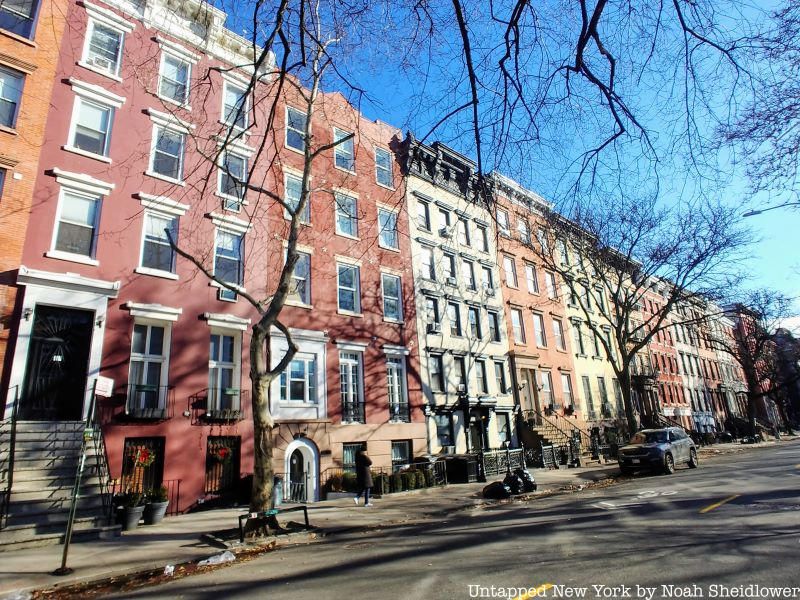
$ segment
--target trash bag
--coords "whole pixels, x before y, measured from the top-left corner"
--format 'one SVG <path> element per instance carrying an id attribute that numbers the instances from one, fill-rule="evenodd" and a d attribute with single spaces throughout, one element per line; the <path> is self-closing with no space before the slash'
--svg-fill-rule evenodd
<path id="1" fill-rule="evenodd" d="M 514 471 L 514 474 L 522 480 L 523 484 L 523 488 L 524 492 L 533 492 L 537 490 L 537 485 L 533 476 L 527 469 L 519 468 Z"/>
<path id="2" fill-rule="evenodd" d="M 516 495 L 521 494 L 524 490 L 524 483 L 521 478 L 516 475 L 512 473 L 508 473 L 504 479 L 503 484 L 507 485 L 510 489 L 512 494 Z"/>
<path id="3" fill-rule="evenodd" d="M 198 562 L 198 566 L 202 566 L 222 564 L 227 562 L 231 562 L 235 561 L 235 556 L 231 551 L 226 551 L 222 553 L 212 556 L 207 559 L 202 560 Z"/>
<path id="4" fill-rule="evenodd" d="M 505 499 L 511 497 L 511 489 L 502 482 L 494 482 L 484 487 L 482 493 L 484 498 L 491 499 Z"/>

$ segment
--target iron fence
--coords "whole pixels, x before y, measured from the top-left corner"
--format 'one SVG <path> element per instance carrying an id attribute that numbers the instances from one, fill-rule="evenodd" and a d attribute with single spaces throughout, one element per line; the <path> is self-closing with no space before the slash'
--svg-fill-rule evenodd
<path id="1" fill-rule="evenodd" d="M 342 404 L 342 422 L 348 422 L 365 423 L 365 402 L 346 402 Z"/>
<path id="2" fill-rule="evenodd" d="M 525 468 L 525 458 L 523 449 L 484 451 L 481 456 L 483 472 L 484 476 L 488 476 L 501 475 L 519 468 Z"/>
<path id="3" fill-rule="evenodd" d="M 174 414 L 174 390 L 172 386 L 162 386 L 138 384 L 127 384 L 127 397 L 125 413 L 128 418 L 139 420 L 163 420 L 171 418 Z"/>
<path id="4" fill-rule="evenodd" d="M 390 404 L 390 420 L 393 421 L 406 422 L 410 422 L 410 407 L 408 403 L 399 403 L 395 404 Z"/>

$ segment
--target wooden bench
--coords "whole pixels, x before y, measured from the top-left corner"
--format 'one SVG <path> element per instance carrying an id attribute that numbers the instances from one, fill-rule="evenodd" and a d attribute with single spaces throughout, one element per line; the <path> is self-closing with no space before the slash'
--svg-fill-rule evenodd
<path id="1" fill-rule="evenodd" d="M 291 512 L 303 511 L 304 515 L 305 528 L 309 529 L 310 527 L 307 508 L 304 504 L 299 506 L 282 509 L 272 509 L 264 511 L 251 512 L 238 516 L 239 521 L 240 543 L 244 543 L 245 533 L 245 529 L 248 522 L 252 520 L 256 521 L 255 530 L 263 530 L 265 536 L 269 534 L 269 522 L 279 514 Z"/>

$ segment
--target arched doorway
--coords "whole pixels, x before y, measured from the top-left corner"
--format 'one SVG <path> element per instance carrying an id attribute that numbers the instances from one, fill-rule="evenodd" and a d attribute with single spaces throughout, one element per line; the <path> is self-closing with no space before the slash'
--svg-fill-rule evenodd
<path id="1" fill-rule="evenodd" d="M 319 500 L 319 452 L 314 442 L 306 438 L 299 438 L 292 441 L 285 450 L 285 463 L 284 496 L 287 500 L 295 502 L 314 502 Z"/>

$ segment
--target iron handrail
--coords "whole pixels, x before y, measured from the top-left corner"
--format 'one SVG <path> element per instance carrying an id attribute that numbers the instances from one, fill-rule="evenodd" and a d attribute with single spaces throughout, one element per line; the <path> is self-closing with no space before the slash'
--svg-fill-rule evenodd
<path id="1" fill-rule="evenodd" d="M 539 416 L 542 420 L 542 421 L 546 422 L 564 436 L 566 438 L 570 440 L 571 436 L 555 423 L 553 421 L 549 420 L 549 416 L 543 413 L 537 409 L 529 409 L 524 411 L 525 420 L 529 420 L 529 414 L 532 413 Z"/>
<path id="2" fill-rule="evenodd" d="M 13 486 L 15 457 L 15 449 L 17 429 L 17 410 L 19 403 L 19 385 L 16 385 L 11 388 L 14 389 L 14 402 L 12 406 L 11 415 L 9 419 L 4 421 L 10 425 L 9 445 L 6 470 L 6 483 L 5 488 L 2 493 L 2 501 L 0 505 L 0 530 L 4 529 L 7 525 L 10 503 L 11 491 Z M 8 397 L 8 390 L 4 397 Z"/>

